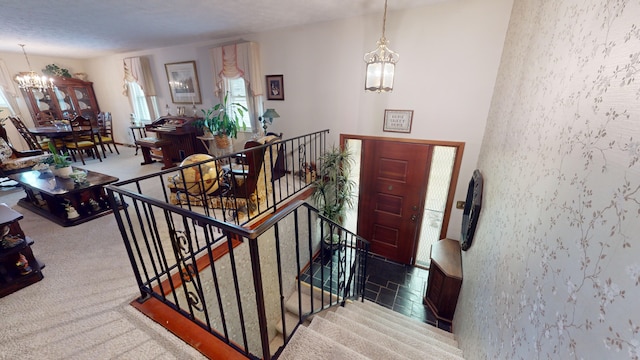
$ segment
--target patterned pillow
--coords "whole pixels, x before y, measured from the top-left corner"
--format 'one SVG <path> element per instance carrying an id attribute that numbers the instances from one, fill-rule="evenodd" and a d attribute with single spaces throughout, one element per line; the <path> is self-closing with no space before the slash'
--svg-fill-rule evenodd
<path id="1" fill-rule="evenodd" d="M 0 138 L 0 161 L 4 161 L 12 156 L 13 152 L 8 143 L 2 138 Z"/>

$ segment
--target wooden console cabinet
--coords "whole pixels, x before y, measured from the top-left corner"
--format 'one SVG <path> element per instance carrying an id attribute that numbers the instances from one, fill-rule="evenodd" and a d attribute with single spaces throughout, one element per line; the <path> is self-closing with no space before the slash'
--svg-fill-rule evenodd
<path id="1" fill-rule="evenodd" d="M 449 239 L 443 239 L 432 245 L 431 252 L 431 265 L 429 270 L 427 290 L 423 301 L 432 311 L 438 319 L 452 322 L 455 311 L 462 282 L 462 272 L 461 249 L 459 241 Z"/>
<path id="2" fill-rule="evenodd" d="M 25 235 L 17 222 L 24 217 L 19 213 L 10 208 L 5 204 L 0 204 L 0 231 L 3 231 L 0 235 L 24 240 L 17 245 L 12 247 L 5 247 L 4 244 L 0 245 L 0 298 L 5 296 L 43 279 L 41 269 L 45 266 L 36 260 L 31 249 L 34 241 Z"/>

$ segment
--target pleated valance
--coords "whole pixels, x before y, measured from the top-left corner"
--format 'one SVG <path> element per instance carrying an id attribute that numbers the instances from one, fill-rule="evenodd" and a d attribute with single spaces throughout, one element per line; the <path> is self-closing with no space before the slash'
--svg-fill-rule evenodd
<path id="1" fill-rule="evenodd" d="M 260 57 L 258 44 L 254 42 L 244 42 L 216 47 L 211 49 L 211 55 L 214 73 L 214 83 L 215 95 L 220 99 L 225 92 L 224 79 L 235 79 L 241 76 L 248 85 L 248 89 L 254 97 L 263 95 L 263 77 L 260 68 Z"/>
<path id="2" fill-rule="evenodd" d="M 147 96 L 155 96 L 156 92 L 154 83 L 150 68 L 149 62 L 146 57 L 132 57 L 123 59 L 124 75 L 124 86 L 123 95 L 128 96 L 128 82 L 135 82 L 141 87 L 146 97 Z"/>

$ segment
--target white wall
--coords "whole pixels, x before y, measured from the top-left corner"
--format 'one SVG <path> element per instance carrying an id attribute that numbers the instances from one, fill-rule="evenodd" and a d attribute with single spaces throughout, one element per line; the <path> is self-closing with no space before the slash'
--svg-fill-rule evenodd
<path id="1" fill-rule="evenodd" d="M 340 133 L 424 139 L 463 141 L 466 145 L 456 198 L 464 201 L 468 181 L 475 168 L 513 0 L 497 0 L 489 2 L 478 0 L 465 0 L 441 3 L 430 6 L 388 13 L 386 34 L 392 49 L 400 54 L 394 92 L 389 94 L 364 93 L 364 54 L 374 49 L 381 34 L 382 14 L 347 19 L 250 35 L 242 38 L 260 43 L 263 74 L 284 74 L 285 101 L 265 101 L 265 108 L 275 108 L 281 116 L 270 128 L 291 137 L 323 129 L 331 129 L 331 140 L 337 144 Z M 171 105 L 164 64 L 179 61 L 196 60 L 204 107 L 214 105 L 212 78 L 208 49 L 229 39 L 110 56 L 88 61 L 87 70 L 92 81 L 102 110 L 113 112 L 118 141 L 129 142 L 128 123 L 130 107 L 122 92 L 122 59 L 129 56 L 145 55 L 150 57 L 162 113 L 167 102 Z M 414 109 L 413 129 L 410 134 L 386 133 L 382 131 L 384 109 Z M 461 210 L 453 210 L 448 237 L 460 239 Z"/>

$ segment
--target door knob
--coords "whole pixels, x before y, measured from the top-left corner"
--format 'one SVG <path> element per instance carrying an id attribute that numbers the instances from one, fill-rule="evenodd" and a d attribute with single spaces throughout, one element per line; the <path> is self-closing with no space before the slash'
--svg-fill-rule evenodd
<path id="1" fill-rule="evenodd" d="M 414 215 L 412 215 L 410 219 L 412 222 L 416 222 L 417 217 L 416 217 L 415 213 Z"/>

